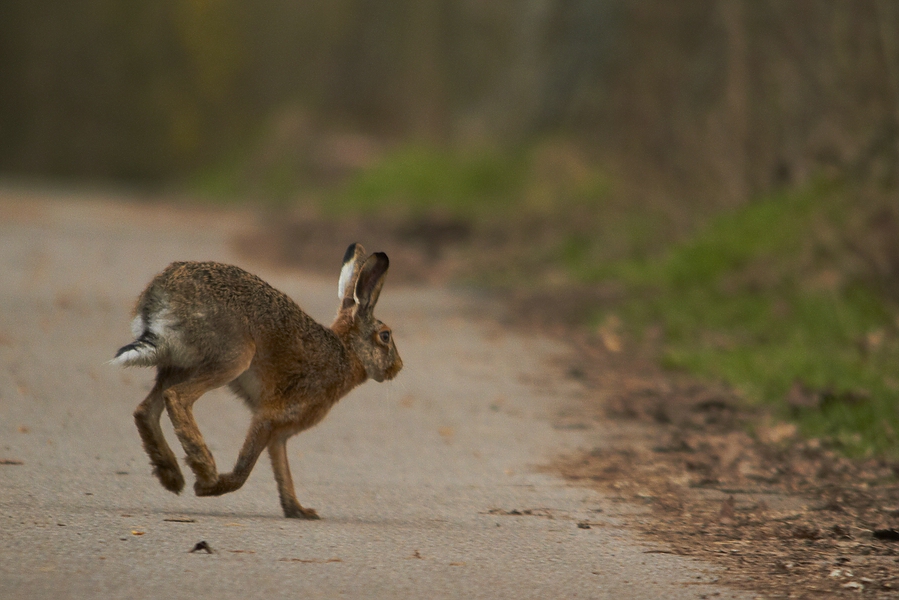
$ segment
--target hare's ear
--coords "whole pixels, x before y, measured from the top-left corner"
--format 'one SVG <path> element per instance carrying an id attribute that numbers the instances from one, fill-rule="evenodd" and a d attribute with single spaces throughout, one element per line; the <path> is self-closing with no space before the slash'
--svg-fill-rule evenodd
<path id="1" fill-rule="evenodd" d="M 343 259 L 343 265 L 341 269 L 338 284 L 338 297 L 341 301 L 341 310 L 352 308 L 355 304 L 354 296 L 356 283 L 362 268 L 363 259 L 365 251 L 361 244 L 353 243 L 348 247 Z"/>
<path id="2" fill-rule="evenodd" d="M 384 277 L 389 267 L 389 260 L 386 254 L 382 252 L 378 252 L 371 255 L 365 262 L 362 267 L 355 285 L 354 297 L 357 308 L 357 314 L 370 314 L 378 300 L 384 281 Z"/>

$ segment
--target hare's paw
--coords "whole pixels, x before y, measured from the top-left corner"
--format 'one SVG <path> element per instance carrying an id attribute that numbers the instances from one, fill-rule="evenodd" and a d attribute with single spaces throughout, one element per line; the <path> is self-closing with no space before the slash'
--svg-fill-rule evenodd
<path id="1" fill-rule="evenodd" d="M 284 511 L 285 517 L 309 520 L 318 520 L 321 518 L 314 509 L 302 507 L 298 505 L 296 506 L 284 507 Z"/>
<path id="2" fill-rule="evenodd" d="M 164 488 L 174 493 L 179 494 L 183 490 L 185 483 L 184 478 L 177 464 L 178 463 L 159 463 L 154 465 L 153 473 L 159 480 Z"/>
<path id="3" fill-rule="evenodd" d="M 212 482 L 197 480 L 195 483 L 194 488 L 196 496 L 219 496 L 234 491 L 242 486 L 243 480 L 237 479 L 230 474 L 221 474 Z"/>
<path id="4" fill-rule="evenodd" d="M 195 482 L 194 487 L 195 495 L 199 497 L 212 496 L 220 495 L 220 493 L 217 493 L 217 482 L 202 482 L 198 480 Z"/>

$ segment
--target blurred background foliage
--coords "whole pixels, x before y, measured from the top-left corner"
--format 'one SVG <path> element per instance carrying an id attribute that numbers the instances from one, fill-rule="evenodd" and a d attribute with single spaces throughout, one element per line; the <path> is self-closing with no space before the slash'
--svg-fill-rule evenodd
<path id="1" fill-rule="evenodd" d="M 800 422 L 806 434 L 828 436 L 847 451 L 899 453 L 899 66 L 899 5 L 893 0 L 335 0 L 324 2 L 212 0 L 4 0 L 0 5 L 0 174 L 9 179 L 107 182 L 192 192 L 217 199 L 260 200 L 290 209 L 315 206 L 320 219 L 364 215 L 400 240 L 419 240 L 434 259 L 463 244 L 482 281 L 563 290 L 554 300 L 583 293 L 578 323 L 596 329 L 616 352 L 625 340 L 656 340 L 663 364 L 729 382 L 752 400 L 769 401 Z M 328 228 L 291 224 L 282 216 L 285 243 Z"/>
<path id="2" fill-rule="evenodd" d="M 804 181 L 819 170 L 854 165 L 895 144 L 899 101 L 899 7 L 889 0 L 838 1 L 660 0 L 335 0 L 328 2 L 209 0 L 135 0 L 125 5 L 107 0 L 6 0 L 0 7 L 0 168 L 3 172 L 74 177 L 119 178 L 152 182 L 183 176 L 256 148 L 258 154 L 325 150 L 350 155 L 305 165 L 307 177 L 334 175 L 327 170 L 356 166 L 379 144 L 410 140 L 444 147 L 519 146 L 549 134 L 560 134 L 636 176 L 707 202 L 735 205 L 777 186 Z M 330 139 L 338 133 L 358 139 Z"/>

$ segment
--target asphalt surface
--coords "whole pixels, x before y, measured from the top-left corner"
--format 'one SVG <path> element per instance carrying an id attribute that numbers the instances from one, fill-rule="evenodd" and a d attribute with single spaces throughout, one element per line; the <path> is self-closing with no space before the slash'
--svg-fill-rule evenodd
<path id="1" fill-rule="evenodd" d="M 129 310 L 146 282 L 172 260 L 209 259 L 238 263 L 294 297 L 311 316 L 328 323 L 336 310 L 336 284 L 341 256 L 335 256 L 333 281 L 247 262 L 231 250 L 230 239 L 254 221 L 247 212 L 178 207 L 38 190 L 0 189 L 0 598 L 648 598 L 731 598 L 745 595 L 715 586 L 715 569 L 638 540 L 622 525 L 622 517 L 641 518 L 638 510 L 565 483 L 541 467 L 566 449 L 599 445 L 606 432 L 571 421 L 583 390 L 560 377 L 551 364 L 568 349 L 548 339 L 503 331 L 480 300 L 440 290 L 392 286 L 389 275 L 376 312 L 393 330 L 405 367 L 394 383 L 366 383 L 340 402 L 319 426 L 292 439 L 287 445 L 299 500 L 320 513 L 321 522 L 283 519 L 270 467 L 264 455 L 242 490 L 217 498 L 194 498 L 190 470 L 186 490 L 180 497 L 165 491 L 152 476 L 130 414 L 149 389 L 154 373 L 147 369 L 122 370 L 106 364 L 118 347 L 130 341 Z M 222 472 L 230 470 L 249 422 L 249 412 L 224 390 L 199 400 L 194 413 Z M 176 454 L 184 456 L 164 415 L 164 430 Z M 213 552 L 189 552 L 203 540 Z"/>

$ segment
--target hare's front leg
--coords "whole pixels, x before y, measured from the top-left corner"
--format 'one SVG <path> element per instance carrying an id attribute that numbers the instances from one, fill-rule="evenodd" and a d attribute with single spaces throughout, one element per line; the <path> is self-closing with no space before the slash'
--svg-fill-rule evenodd
<path id="1" fill-rule="evenodd" d="M 261 453 L 269 443 L 272 436 L 273 428 L 271 421 L 261 418 L 254 418 L 247 436 L 239 454 L 232 472 L 220 475 L 212 481 L 197 479 L 195 486 L 195 493 L 199 496 L 217 496 L 237 490 L 244 484 Z"/>
<path id="2" fill-rule="evenodd" d="M 302 507 L 296 497 L 294 486 L 289 468 L 286 450 L 286 442 L 289 436 L 277 436 L 268 445 L 272 466 L 278 489 L 280 502 L 286 518 L 316 519 L 320 518 L 314 509 Z"/>
<path id="3" fill-rule="evenodd" d="M 160 373 L 153 388 L 147 397 L 139 404 L 134 413 L 134 419 L 146 452 L 150 459 L 153 469 L 153 473 L 165 488 L 175 493 L 181 493 L 185 482 L 175 456 L 165 439 L 160 426 L 160 419 L 164 406 L 163 388 L 166 384 L 164 374 Z"/>

